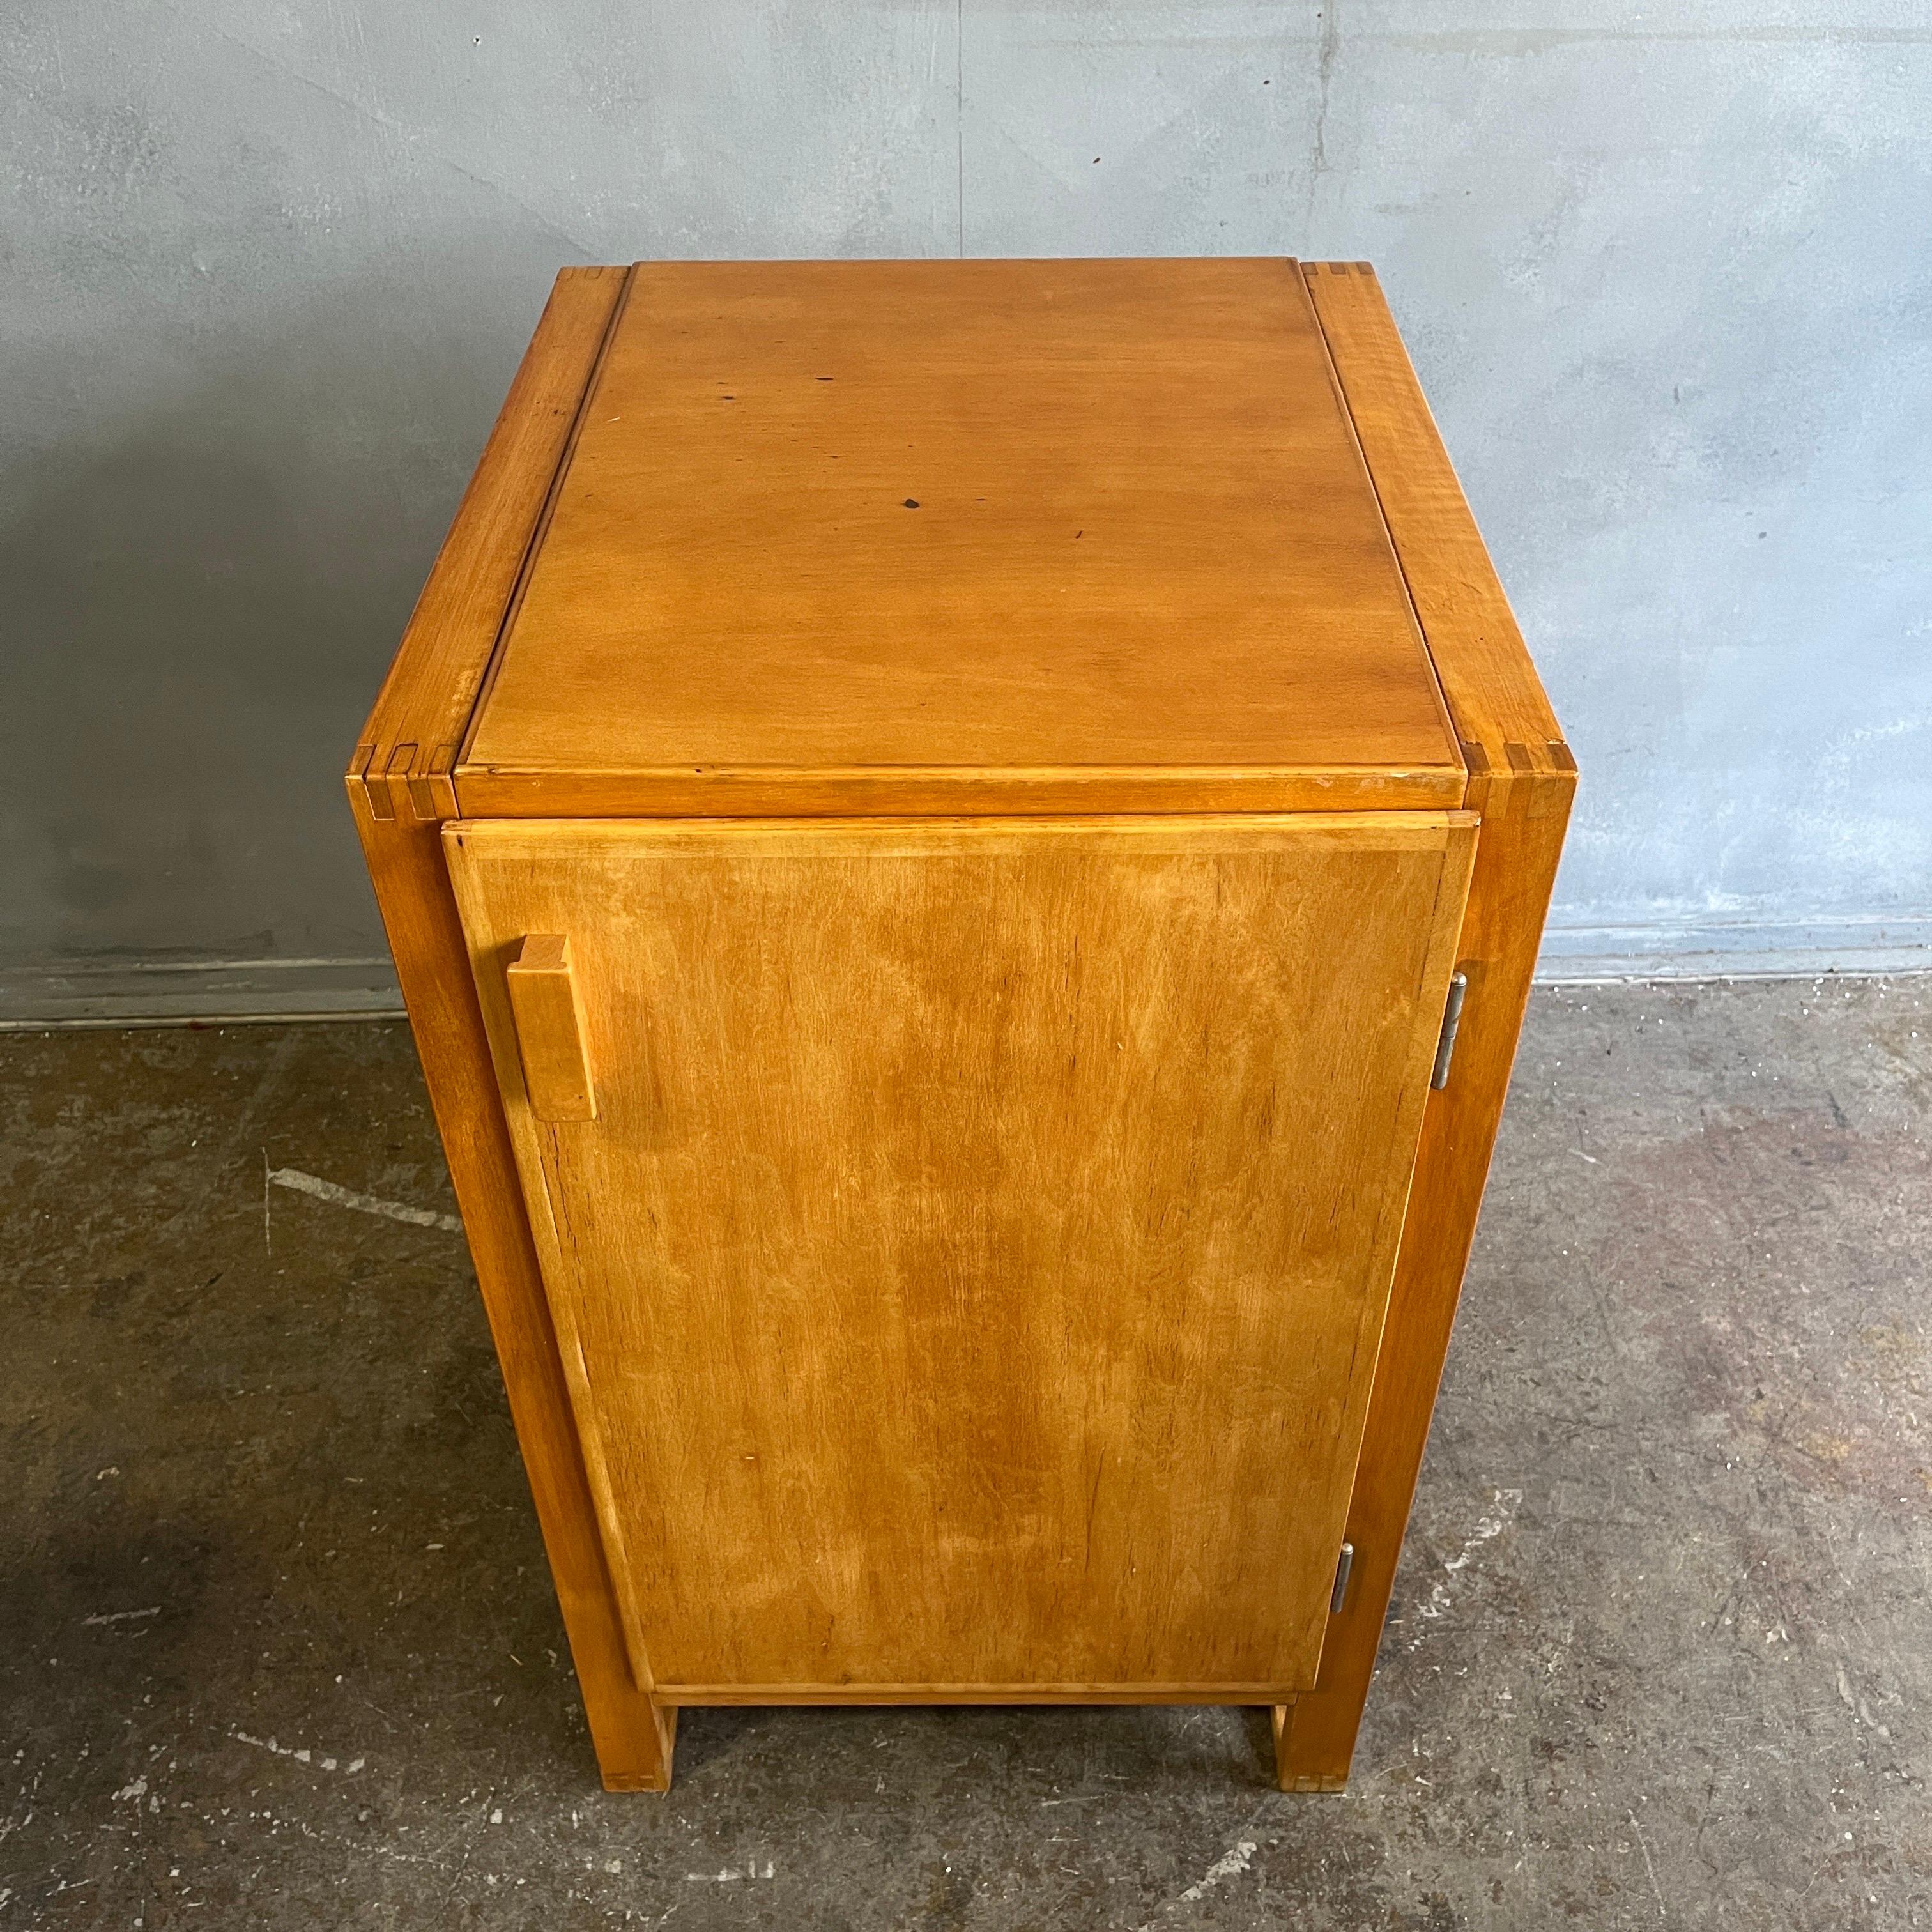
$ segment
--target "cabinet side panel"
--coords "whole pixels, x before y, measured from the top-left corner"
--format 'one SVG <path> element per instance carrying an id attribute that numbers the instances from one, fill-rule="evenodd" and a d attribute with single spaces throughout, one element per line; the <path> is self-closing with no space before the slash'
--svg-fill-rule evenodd
<path id="1" fill-rule="evenodd" d="M 1470 980 L 1449 1082 L 1429 1099 L 1346 1531 L 1356 1556 L 1343 1610 L 1330 1620 L 1316 1688 L 1276 1717 L 1277 1762 L 1285 1790 L 1339 1790 L 1346 1782 L 1382 1634 L 1522 1019 L 1573 790 L 1573 777 L 1562 772 L 1536 778 L 1478 781 L 1484 814 L 1457 962 Z"/>
<path id="2" fill-rule="evenodd" d="M 1406 581 L 1459 735 L 1474 771 L 1574 772 L 1561 732 L 1376 277 L 1366 263 L 1310 263 L 1303 270 L 1385 518 Z"/>
<path id="3" fill-rule="evenodd" d="M 628 282 L 627 269 L 585 267 L 562 271 L 428 579 L 359 741 L 349 778 L 374 793 L 375 818 L 439 819 L 455 814 L 452 772 L 531 542 Z"/>
<path id="4" fill-rule="evenodd" d="M 670 1722 L 634 1680 L 607 1570 L 463 939 L 435 824 L 374 817 L 367 791 L 351 782 L 350 796 L 450 1170 L 533 1495 L 604 1779 L 612 1789 L 662 1790 L 669 1783 Z"/>

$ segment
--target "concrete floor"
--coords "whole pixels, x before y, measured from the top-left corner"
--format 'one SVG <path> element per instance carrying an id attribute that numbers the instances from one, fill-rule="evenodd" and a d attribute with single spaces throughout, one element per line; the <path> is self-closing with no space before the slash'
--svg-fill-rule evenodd
<path id="1" fill-rule="evenodd" d="M 1932 1922 L 1932 1519 L 1925 1252 L 1932 1226 L 1932 980 L 1544 992 L 1535 1001 L 1352 1791 L 1329 1799 L 1274 1792 L 1257 1714 L 1214 1710 L 687 1712 L 668 1799 L 599 1792 L 490 1349 L 460 1237 L 263 1184 L 280 1167 L 440 1214 L 452 1204 L 406 1032 L 380 1024 L 21 1036 L 4 1040 L 6 1348 L 0 1359 L 0 1927 L 832 1928 L 1900 1927 Z"/>

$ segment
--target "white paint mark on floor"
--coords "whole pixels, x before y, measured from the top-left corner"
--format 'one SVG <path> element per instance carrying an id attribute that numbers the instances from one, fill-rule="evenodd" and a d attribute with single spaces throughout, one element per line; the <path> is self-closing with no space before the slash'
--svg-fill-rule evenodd
<path id="1" fill-rule="evenodd" d="M 463 1224 L 458 1216 L 387 1200 L 346 1187 L 304 1172 L 289 1168 L 272 1169 L 267 1178 L 272 1184 L 298 1192 L 332 1204 L 411 1225 L 460 1233 Z"/>
<path id="2" fill-rule="evenodd" d="M 1466 1568 L 1475 1550 L 1483 1543 L 1500 1535 L 1508 1526 L 1523 1497 L 1520 1490 L 1498 1490 L 1492 1492 L 1496 1507 L 1493 1511 L 1479 1518 L 1472 1535 L 1466 1540 L 1458 1556 L 1444 1561 L 1444 1568 L 1453 1573 Z"/>
<path id="3" fill-rule="evenodd" d="M 353 1759 L 344 1767 L 339 1767 L 338 1758 L 328 1755 L 318 1756 L 310 1748 L 284 1747 L 272 1736 L 263 1739 L 236 1729 L 228 1734 L 232 1738 L 276 1755 L 287 1757 L 298 1762 L 331 1772 L 343 1768 L 350 1774 L 361 1772 L 367 1760 L 359 1755 Z"/>
<path id="4" fill-rule="evenodd" d="M 146 1778 L 139 1778 L 114 1792 L 115 1801 L 130 1801 L 138 1805 L 141 1799 L 148 1794 L 148 1787 Z"/>
<path id="5" fill-rule="evenodd" d="M 1240 1840 L 1209 1868 L 1199 1881 L 1186 1888 L 1180 1895 L 1182 1903 L 1196 1903 L 1225 1880 L 1247 1871 L 1258 1847 L 1257 1841 Z"/>
<path id="6" fill-rule="evenodd" d="M 1876 1718 L 1867 1700 L 1861 1696 L 1855 1696 L 1849 1682 L 1844 1666 L 1839 1665 L 1836 1674 L 1837 1688 L 1841 1700 L 1856 1718 L 1888 1741 L 1891 1736 L 1888 1727 Z"/>
<path id="7" fill-rule="evenodd" d="M 754 1858 L 743 1869 L 726 1868 L 713 1873 L 695 1872 L 686 1874 L 686 1882 L 730 1882 L 746 1880 L 770 1879 L 776 1876 L 773 1863 L 767 1860 L 761 1866 Z"/>
<path id="8" fill-rule="evenodd" d="M 94 1627 L 110 1625 L 148 1618 L 160 1615 L 160 1606 L 157 1606 L 140 1610 L 88 1615 L 82 1620 L 84 1626 Z"/>
<path id="9" fill-rule="evenodd" d="M 1498 1489 L 1492 1491 L 1493 1508 L 1480 1516 L 1456 1555 L 1445 1559 L 1443 1565 L 1453 1582 L 1433 1584 L 1429 1599 L 1417 1605 L 1418 1615 L 1425 1620 L 1438 1620 L 1449 1612 L 1454 1599 L 1454 1581 L 1468 1568 L 1475 1552 L 1486 1543 L 1501 1535 L 1510 1526 L 1522 1501 L 1523 1492 L 1516 1489 Z M 1412 1651 L 1418 1647 L 1428 1634 L 1425 1630 L 1411 1640 L 1408 1648 Z"/>

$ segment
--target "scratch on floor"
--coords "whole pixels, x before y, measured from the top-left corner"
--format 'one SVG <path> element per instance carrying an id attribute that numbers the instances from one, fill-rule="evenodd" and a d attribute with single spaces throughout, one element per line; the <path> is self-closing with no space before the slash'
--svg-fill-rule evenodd
<path id="1" fill-rule="evenodd" d="M 458 1216 L 387 1200 L 345 1187 L 302 1171 L 288 1168 L 272 1169 L 267 1178 L 272 1183 L 336 1205 L 413 1226 L 436 1228 L 452 1232 L 461 1233 L 463 1224 Z"/>
<path id="2" fill-rule="evenodd" d="M 754 1858 L 743 1869 L 726 1868 L 714 1872 L 695 1872 L 686 1874 L 686 1882 L 731 1882 L 748 1879 L 770 1879 L 775 1876 L 774 1864 L 768 1860 L 761 1865 Z"/>
<path id="3" fill-rule="evenodd" d="M 1643 1859 L 1650 1882 L 1658 1906 L 1660 1918 L 1668 1918 L 1667 1910 L 1647 1838 L 1634 1811 L 1631 1810 L 1628 1814 Z"/>
<path id="4" fill-rule="evenodd" d="M 82 1619 L 84 1627 L 104 1626 L 145 1619 L 160 1615 L 161 1606 L 158 1606 L 140 1610 L 90 1614 Z"/>

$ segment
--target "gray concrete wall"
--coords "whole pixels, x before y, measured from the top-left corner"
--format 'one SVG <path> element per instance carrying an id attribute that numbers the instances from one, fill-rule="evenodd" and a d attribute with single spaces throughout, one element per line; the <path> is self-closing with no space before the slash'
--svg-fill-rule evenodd
<path id="1" fill-rule="evenodd" d="M 1548 948 L 1552 970 L 1932 962 L 1932 27 L 1910 0 L 1697 0 L 1668 10 L 1549 0 L 1212 5 L 860 0 L 516 1 L 17 0 L 0 25 L 7 400 L 0 450 L 0 1014 L 353 1007 L 388 998 L 381 938 L 338 786 L 344 758 L 557 266 L 648 256 L 1276 252 L 1376 261 L 1586 775 Z"/>

